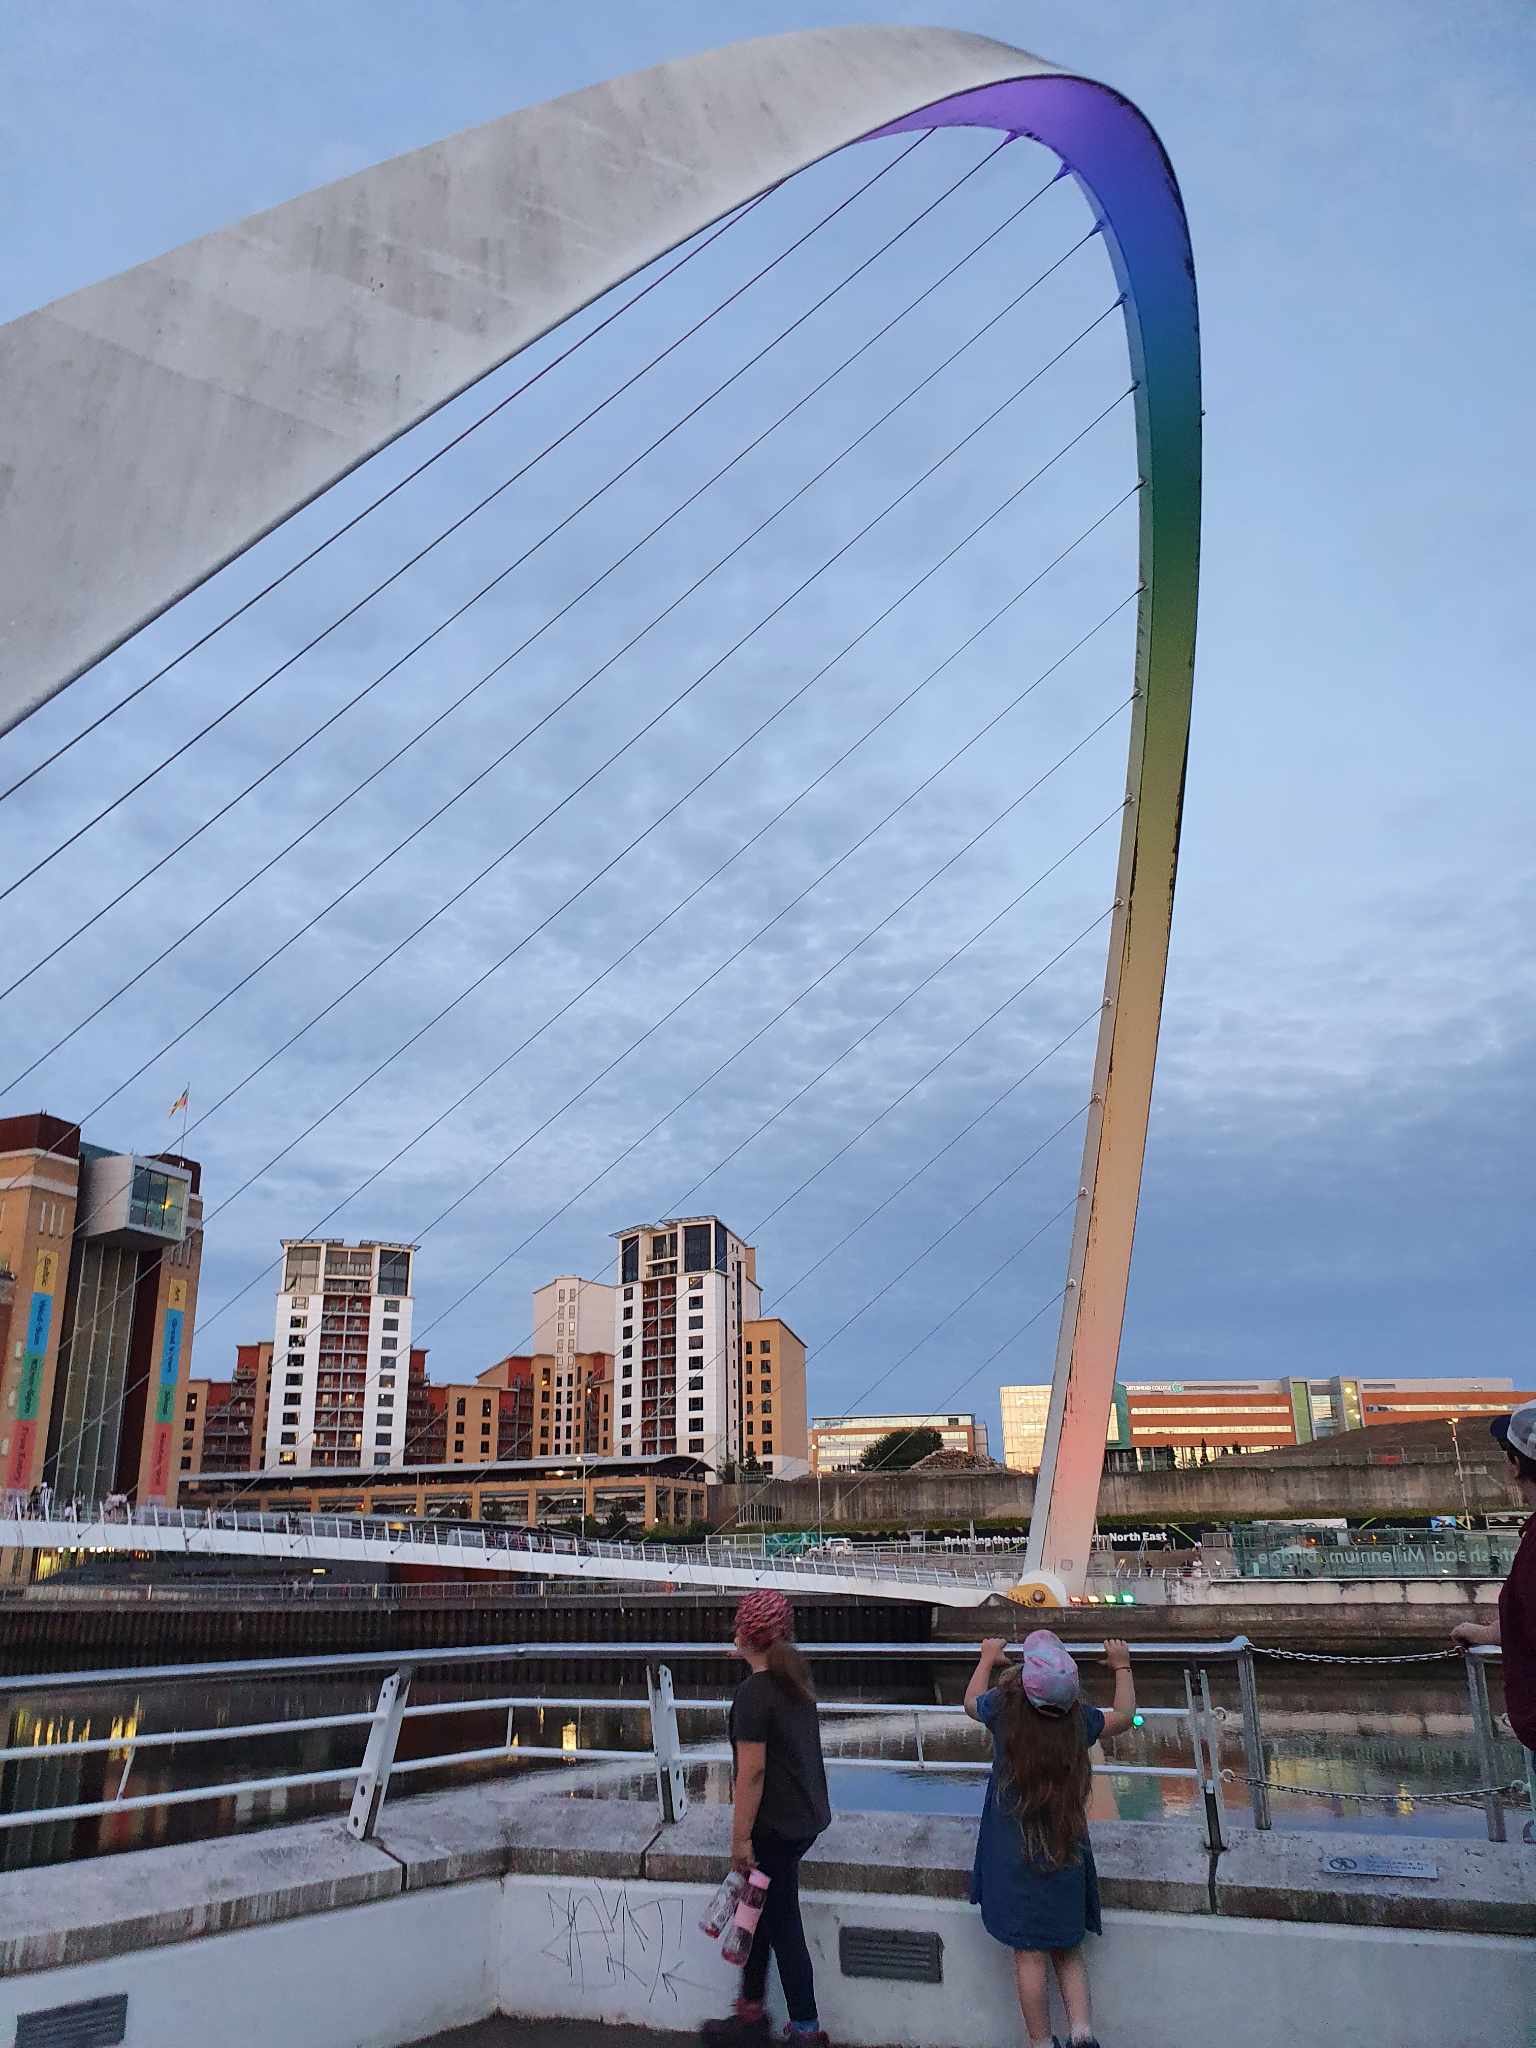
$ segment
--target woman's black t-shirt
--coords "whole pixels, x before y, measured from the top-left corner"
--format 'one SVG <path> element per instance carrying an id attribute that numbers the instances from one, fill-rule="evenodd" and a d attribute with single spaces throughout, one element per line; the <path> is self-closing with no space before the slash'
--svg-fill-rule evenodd
<path id="1" fill-rule="evenodd" d="M 765 1780 L 756 1825 L 789 1840 L 809 1841 L 825 1830 L 831 1819 L 816 1705 L 789 1694 L 768 1672 L 755 1672 L 738 1686 L 730 1709 L 729 1732 L 733 1747 L 742 1742 L 762 1742 L 766 1748 Z"/>

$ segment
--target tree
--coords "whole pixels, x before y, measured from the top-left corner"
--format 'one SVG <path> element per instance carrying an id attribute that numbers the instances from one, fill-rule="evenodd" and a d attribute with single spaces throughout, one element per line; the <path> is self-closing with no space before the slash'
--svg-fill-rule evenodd
<path id="1" fill-rule="evenodd" d="M 939 1430 L 929 1427 L 888 1431 L 867 1448 L 860 1461 L 860 1469 L 867 1471 L 906 1471 L 921 1459 L 942 1448 L 943 1440 Z"/>

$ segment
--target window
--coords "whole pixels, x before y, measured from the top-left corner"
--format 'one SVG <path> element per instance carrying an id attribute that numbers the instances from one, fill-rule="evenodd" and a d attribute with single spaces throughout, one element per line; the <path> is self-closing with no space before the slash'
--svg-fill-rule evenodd
<path id="1" fill-rule="evenodd" d="M 754 1349 L 754 1345 L 752 1340 L 746 1340 L 745 1345 L 745 1350 L 747 1354 L 752 1354 Z"/>
<path id="2" fill-rule="evenodd" d="M 389 1452 L 387 1450 L 374 1452 L 373 1462 L 376 1467 L 387 1466 L 390 1460 Z"/>
<path id="3" fill-rule="evenodd" d="M 380 1410 L 393 1409 L 394 1395 L 390 1393 L 381 1393 L 378 1398 L 377 1406 Z"/>
<path id="4" fill-rule="evenodd" d="M 384 1431 L 376 1431 L 375 1440 L 375 1445 L 387 1448 L 390 1443 L 390 1436 L 388 1432 Z"/>
<path id="5" fill-rule="evenodd" d="M 398 1299 L 385 1300 L 383 1305 L 386 1314 L 396 1314 L 400 1311 L 401 1304 Z"/>
<path id="6" fill-rule="evenodd" d="M 399 1321 L 398 1317 L 390 1317 L 386 1316 L 382 1322 L 382 1327 L 384 1331 L 398 1331 L 399 1325 Z"/>
<path id="7" fill-rule="evenodd" d="M 302 1331 L 305 1329 L 306 1317 L 300 1314 L 290 1316 L 290 1329 Z"/>
<path id="8" fill-rule="evenodd" d="M 290 1366 L 302 1366 L 304 1362 L 304 1354 L 302 1350 L 289 1349 L 286 1362 Z"/>
<path id="9" fill-rule="evenodd" d="M 690 1412 L 697 1413 L 702 1411 L 705 1405 L 702 1396 L 690 1399 L 689 1404 Z"/>
<path id="10" fill-rule="evenodd" d="M 296 1433 L 293 1431 L 284 1431 L 280 1437 L 280 1443 L 286 1445 L 292 1445 L 296 1443 Z"/>
<path id="11" fill-rule="evenodd" d="M 688 1448 L 691 1453 L 703 1453 L 705 1446 L 703 1437 L 690 1438 Z"/>
<path id="12" fill-rule="evenodd" d="M 395 1376 L 392 1372 L 379 1375 L 378 1383 L 381 1389 L 392 1389 L 395 1384 Z"/>
<path id="13" fill-rule="evenodd" d="M 772 1410 L 771 1401 L 765 1399 L 761 1405 L 761 1412 L 765 1417 L 771 1414 Z"/>
<path id="14" fill-rule="evenodd" d="M 691 1336 L 688 1341 L 688 1347 L 690 1351 L 702 1351 L 704 1347 L 704 1340 L 702 1336 Z"/>
<path id="15" fill-rule="evenodd" d="M 623 1297 L 626 1302 L 633 1300 L 634 1288 L 631 1286 L 626 1286 L 623 1291 Z"/>
<path id="16" fill-rule="evenodd" d="M 771 1453 L 773 1449 L 773 1441 L 769 1430 L 769 1426 L 765 1424 L 761 1445 L 761 1449 L 764 1454 Z"/>
<path id="17" fill-rule="evenodd" d="M 702 1330 L 704 1326 L 704 1320 L 701 1314 L 694 1316 L 690 1316 L 688 1322 L 688 1327 L 690 1331 L 697 1330 Z"/>
<path id="18" fill-rule="evenodd" d="M 180 1461 L 180 1469 L 183 1471 L 189 1471 L 192 1467 L 192 1458 L 189 1456 L 183 1456 Z"/>
<path id="19" fill-rule="evenodd" d="M 771 1346 L 769 1340 L 765 1339 L 760 1342 L 759 1351 L 760 1355 L 763 1359 L 769 1357 L 771 1353 Z"/>
<path id="20" fill-rule="evenodd" d="M 457 1416 L 462 1417 L 466 1411 L 466 1402 L 464 1397 L 458 1397 L 455 1406 L 455 1412 Z"/>
<path id="21" fill-rule="evenodd" d="M 392 1352 L 398 1350 L 398 1338 L 393 1336 L 383 1336 L 380 1341 L 380 1347 L 383 1352 Z"/>
<path id="22" fill-rule="evenodd" d="M 279 1456 L 279 1464 L 284 1465 L 296 1465 L 296 1453 L 292 1450 L 281 1450 Z"/>
<path id="23" fill-rule="evenodd" d="M 620 1411 L 622 1417 L 629 1418 L 632 1413 L 632 1403 L 626 1402 L 622 1404 Z"/>
<path id="24" fill-rule="evenodd" d="M 633 1354 L 633 1345 L 630 1343 L 625 1343 L 622 1348 L 622 1358 L 627 1360 L 631 1358 Z"/>

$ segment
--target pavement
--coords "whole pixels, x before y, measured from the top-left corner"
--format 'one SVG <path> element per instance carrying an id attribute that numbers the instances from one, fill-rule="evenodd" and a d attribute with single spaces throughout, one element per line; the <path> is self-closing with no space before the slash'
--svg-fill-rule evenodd
<path id="1" fill-rule="evenodd" d="M 690 2037 L 627 2026 L 597 2025 L 587 2020 L 534 2020 L 497 2017 L 410 2044 L 410 2048 L 676 2048 L 679 2041 Z"/>

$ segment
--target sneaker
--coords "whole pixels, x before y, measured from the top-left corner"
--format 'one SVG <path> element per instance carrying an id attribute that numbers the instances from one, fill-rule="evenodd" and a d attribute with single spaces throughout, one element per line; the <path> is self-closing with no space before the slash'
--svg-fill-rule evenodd
<path id="1" fill-rule="evenodd" d="M 760 2011 L 754 2014 L 744 2013 L 739 2009 L 724 2017 L 706 2021 L 701 2029 L 701 2039 L 707 2044 L 732 2044 L 732 2048 L 749 2048 L 749 2044 L 770 2042 L 772 2037 L 769 2023 L 765 2014 Z"/>
<path id="2" fill-rule="evenodd" d="M 781 2038 L 784 2043 L 795 2044 L 795 2048 L 830 2048 L 829 2037 L 823 2029 L 810 2034 L 797 2030 L 791 2025 L 787 2025 Z"/>

